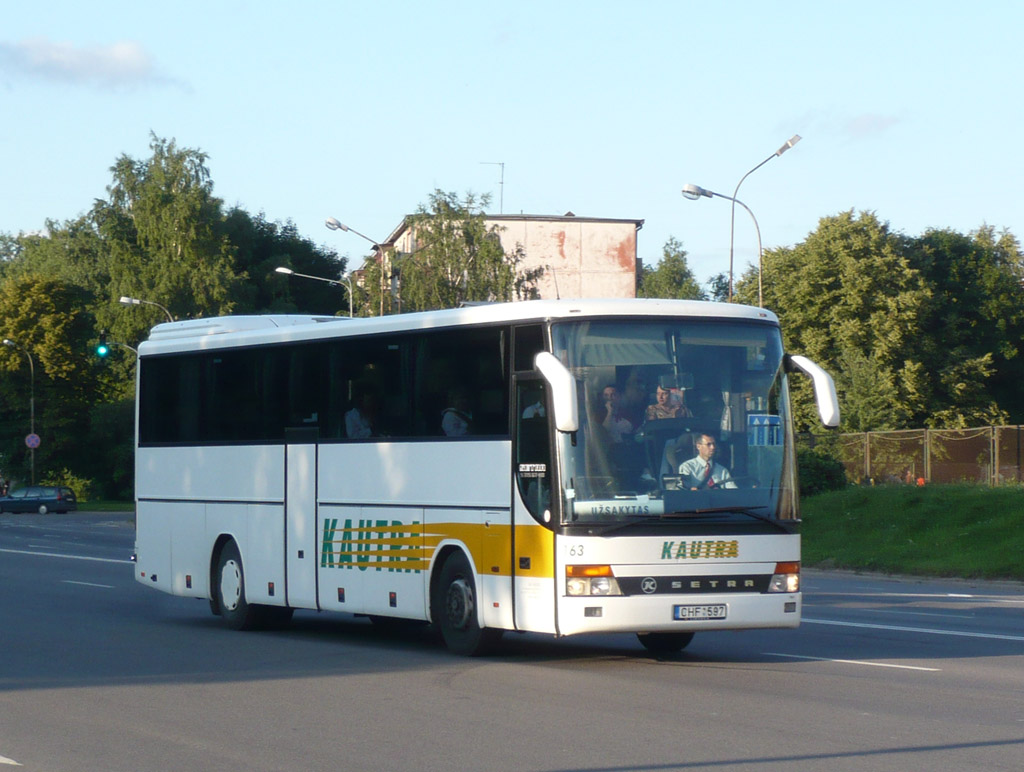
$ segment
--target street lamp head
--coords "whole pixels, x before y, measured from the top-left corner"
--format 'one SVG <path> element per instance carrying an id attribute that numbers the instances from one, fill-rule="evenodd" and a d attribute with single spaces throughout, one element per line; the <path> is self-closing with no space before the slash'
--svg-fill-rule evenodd
<path id="1" fill-rule="evenodd" d="M 689 200 L 698 200 L 701 196 L 712 197 L 712 193 L 696 185 L 688 184 L 682 188 L 682 195 Z"/>
<path id="2" fill-rule="evenodd" d="M 337 230 L 348 231 L 349 229 L 346 225 L 340 222 L 334 217 L 328 217 L 325 222 L 326 227 L 332 230 Z"/>
<path id="3" fill-rule="evenodd" d="M 141 305 L 141 300 L 132 297 L 126 296 L 121 296 L 118 303 L 125 305 Z"/>
<path id="4" fill-rule="evenodd" d="M 775 155 L 780 156 L 789 149 L 793 147 L 797 143 L 801 140 L 801 135 L 795 134 L 781 147 L 776 151 Z"/>
<path id="5" fill-rule="evenodd" d="M 13 341 L 9 339 L 5 339 L 2 341 L 4 346 L 5 345 L 11 347 L 16 347 L 17 344 Z"/>
<path id="6" fill-rule="evenodd" d="M 295 273 L 292 269 L 282 266 L 278 266 L 280 267 L 275 268 L 275 271 L 282 274 L 291 275 Z"/>

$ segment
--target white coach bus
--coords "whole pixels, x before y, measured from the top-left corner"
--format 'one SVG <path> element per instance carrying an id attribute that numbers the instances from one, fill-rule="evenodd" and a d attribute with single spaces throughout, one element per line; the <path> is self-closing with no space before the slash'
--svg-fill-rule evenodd
<path id="1" fill-rule="evenodd" d="M 812 377 L 821 421 L 839 423 L 833 380 L 811 361 L 784 353 L 777 318 L 769 311 L 731 304 L 659 300 L 527 301 L 367 319 L 300 316 L 239 316 L 159 324 L 139 347 L 136 454 L 136 580 L 174 595 L 205 598 L 230 627 L 242 629 L 287 621 L 295 608 L 434 622 L 453 652 L 481 654 L 507 629 L 554 635 L 631 631 L 651 651 L 678 651 L 701 630 L 797 627 L 801 613 L 798 493 L 787 377 L 798 369 Z"/>

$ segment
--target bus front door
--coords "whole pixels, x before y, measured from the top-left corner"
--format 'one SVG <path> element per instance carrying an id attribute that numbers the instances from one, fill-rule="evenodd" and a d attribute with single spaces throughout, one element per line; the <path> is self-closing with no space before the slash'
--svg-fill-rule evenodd
<path id="1" fill-rule="evenodd" d="M 317 608 L 317 498 L 318 429 L 287 429 L 286 435 L 285 480 L 285 544 L 286 566 L 286 603 L 290 606 L 304 608 Z"/>

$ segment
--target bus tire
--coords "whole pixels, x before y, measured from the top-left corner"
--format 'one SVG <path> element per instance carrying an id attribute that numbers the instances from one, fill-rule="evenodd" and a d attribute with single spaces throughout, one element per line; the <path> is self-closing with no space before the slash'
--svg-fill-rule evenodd
<path id="1" fill-rule="evenodd" d="M 477 612 L 477 593 L 471 565 L 463 552 L 455 552 L 446 559 L 435 587 L 432 602 L 432 617 L 439 629 L 447 647 L 453 653 L 466 656 L 479 656 L 488 652 L 501 636 L 502 631 L 480 627 Z"/>
<path id="2" fill-rule="evenodd" d="M 638 633 L 637 637 L 640 643 L 650 652 L 654 654 L 674 654 L 686 648 L 694 637 L 694 632 L 665 632 L 663 633 Z"/>
<path id="3" fill-rule="evenodd" d="M 235 541 L 229 541 L 223 547 L 218 558 L 216 577 L 216 583 L 213 589 L 217 596 L 218 605 L 221 617 L 229 628 L 237 630 L 252 629 L 257 626 L 258 616 L 257 609 L 246 601 L 244 571 L 241 556 Z"/>

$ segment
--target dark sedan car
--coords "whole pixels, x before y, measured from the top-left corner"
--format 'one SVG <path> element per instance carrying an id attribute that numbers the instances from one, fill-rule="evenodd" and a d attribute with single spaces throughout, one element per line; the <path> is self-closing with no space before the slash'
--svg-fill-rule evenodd
<path id="1" fill-rule="evenodd" d="M 32 486 L 14 491 L 10 495 L 0 498 L 0 513 L 18 513 L 37 512 L 44 515 L 48 512 L 65 513 L 77 510 L 77 500 L 75 494 L 70 488 L 61 486 Z"/>

